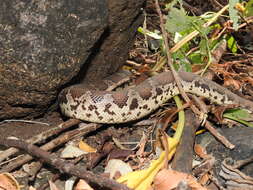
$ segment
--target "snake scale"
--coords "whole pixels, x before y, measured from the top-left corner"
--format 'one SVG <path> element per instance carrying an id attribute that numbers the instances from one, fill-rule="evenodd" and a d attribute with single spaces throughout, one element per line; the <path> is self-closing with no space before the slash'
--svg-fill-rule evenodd
<path id="1" fill-rule="evenodd" d="M 165 72 L 149 78 L 138 85 L 132 88 L 114 92 L 87 90 L 77 85 L 72 86 L 65 89 L 59 94 L 59 103 L 62 113 L 66 116 L 92 122 L 101 123 L 123 123 L 139 119 L 147 115 L 155 110 L 167 101 L 174 96 L 179 94 L 179 91 L 173 77 L 171 72 Z M 214 82 L 191 73 L 185 72 L 178 72 L 181 79 L 183 88 L 185 92 L 208 98 L 211 102 L 222 105 L 223 104 L 235 104 L 252 112 L 253 112 L 253 102 L 242 98 Z"/>

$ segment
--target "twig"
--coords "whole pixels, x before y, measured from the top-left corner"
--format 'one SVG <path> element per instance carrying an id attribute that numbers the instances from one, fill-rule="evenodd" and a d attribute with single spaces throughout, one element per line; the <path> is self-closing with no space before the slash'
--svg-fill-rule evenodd
<path id="1" fill-rule="evenodd" d="M 40 147 L 42 149 L 47 151 L 52 149 L 66 142 L 67 142 L 71 139 L 72 139 L 77 135 L 84 135 L 88 133 L 97 129 L 103 125 L 93 124 L 88 124 L 82 127 L 65 133 L 56 138 Z M 1 168 L 0 172 L 9 172 L 19 167 L 33 159 L 34 158 L 29 155 L 24 155 L 24 156 L 19 159 L 18 159 L 13 163 L 11 163 L 2 169 Z"/>
<path id="2" fill-rule="evenodd" d="M 167 60 L 171 70 L 176 83 L 178 87 L 179 91 L 184 99 L 187 103 L 190 103 L 190 99 L 189 98 L 183 89 L 182 86 L 180 78 L 174 68 L 172 64 L 171 58 L 170 55 L 170 51 L 173 52 L 177 50 L 171 49 L 169 52 L 169 48 L 167 40 L 167 34 L 164 27 L 162 13 L 159 5 L 158 0 L 155 0 L 155 1 L 157 12 L 160 18 L 160 26 L 161 28 L 164 41 L 165 48 L 166 50 Z M 225 138 L 214 129 L 208 121 L 206 121 L 205 126 L 212 134 L 215 134 L 216 138 L 217 138 L 227 147 L 231 149 L 234 148 L 234 145 L 232 144 Z M 212 23 L 228 8 L 228 5 L 221 10 L 209 21 L 202 26 L 206 27 L 208 26 Z M 202 114 L 201 113 L 194 104 L 190 106 L 194 113 L 200 116 Z M 200 33 L 198 31 L 194 31 L 194 32 L 187 36 L 191 36 L 192 38 L 183 38 L 185 39 L 189 39 L 188 41 Z"/>
<path id="3" fill-rule="evenodd" d="M 235 161 L 237 162 L 234 164 L 233 165 L 234 168 L 237 169 L 238 169 L 248 164 L 253 162 L 253 156 L 250 156 L 252 157 L 242 160 Z"/>
<path id="4" fill-rule="evenodd" d="M 209 121 L 206 121 L 205 124 L 205 128 L 222 143 L 223 143 L 223 145 L 230 149 L 232 149 L 236 146 L 234 145 L 228 141 L 226 137 L 222 135 L 213 127 Z"/>
<path id="5" fill-rule="evenodd" d="M 86 155 L 82 155 L 78 157 L 73 160 L 70 161 L 71 163 L 76 164 L 81 161 L 84 157 Z M 61 177 L 62 174 L 58 173 L 54 174 L 51 178 L 50 181 L 54 182 Z M 44 189 L 48 188 L 49 184 L 48 182 L 44 184 L 37 188 L 37 190 L 46 190 Z"/>
<path id="6" fill-rule="evenodd" d="M 232 144 L 226 137 L 222 135 L 212 126 L 210 122 L 206 120 L 204 123 L 205 128 L 217 139 L 226 147 L 230 149 L 232 149 L 236 146 Z M 203 114 L 207 114 L 208 113 L 208 109 L 206 104 L 199 98 L 193 95 L 192 98 L 193 96 L 193 98 L 199 106 L 203 112 Z"/>
<path id="7" fill-rule="evenodd" d="M 74 164 L 61 159 L 55 155 L 48 152 L 39 148 L 36 146 L 31 144 L 27 144 L 26 142 L 20 140 L 6 139 L 0 139 L 0 144 L 4 145 L 5 146 L 11 146 L 24 150 L 30 154 L 37 157 L 41 159 L 45 162 L 60 170 L 62 172 L 81 178 L 85 180 L 89 183 L 95 184 L 99 186 L 104 188 L 108 188 L 114 190 L 129 190 L 129 188 L 125 186 L 107 178 L 103 177 L 99 175 L 96 175 L 91 172 L 87 171 L 84 167 L 79 166 L 75 166 Z"/>
<path id="8" fill-rule="evenodd" d="M 186 11 L 190 11 L 198 15 L 201 15 L 202 11 L 199 9 L 193 6 L 192 6 L 186 2 L 184 0 L 183 2 L 183 6 L 188 10 Z"/>
<path id="9" fill-rule="evenodd" d="M 172 58 L 171 60 L 170 54 L 169 47 L 167 39 L 167 33 L 164 26 L 163 18 L 161 10 L 159 5 L 158 0 L 155 0 L 156 8 L 158 14 L 160 19 L 160 25 L 163 37 L 164 40 L 163 40 L 165 47 L 166 51 L 167 61 L 171 70 L 176 83 L 180 93 L 185 101 L 189 104 L 190 102 L 190 100 L 188 96 L 183 89 L 182 85 L 181 80 L 177 72 L 176 72 L 172 63 Z M 200 115 L 200 111 L 195 107 L 197 106 L 192 105 L 190 106 L 194 113 Z"/>
<path id="10" fill-rule="evenodd" d="M 24 171 L 25 169 L 26 168 L 26 170 L 29 170 L 27 171 L 26 171 L 29 175 L 29 180 L 30 182 L 34 182 L 43 165 L 43 163 L 38 161 L 34 161 L 36 162 L 32 162 L 30 165 L 26 164 L 28 165 L 24 165 L 23 167 Z M 24 167 L 24 166 L 28 166 L 26 167 Z"/>
<path id="11" fill-rule="evenodd" d="M 58 125 L 58 126 L 46 131 L 31 138 L 26 141 L 27 143 L 36 144 L 34 143 L 39 143 L 52 136 L 58 134 L 63 131 L 71 127 L 80 123 L 82 121 L 75 119 L 69 119 L 69 120 Z M 1 162 L 12 155 L 18 152 L 19 150 L 15 148 L 10 148 L 4 151 L 0 154 L 0 162 Z"/>
<path id="12" fill-rule="evenodd" d="M 165 131 L 168 126 L 169 123 L 171 123 L 175 115 L 179 113 L 181 111 L 191 106 L 189 105 L 191 104 L 187 104 L 187 103 L 183 105 L 182 108 L 176 110 L 168 116 L 164 122 L 163 123 L 162 130 L 164 130 Z"/>
<path id="13" fill-rule="evenodd" d="M 4 120 L 0 122 L 0 124 L 6 123 L 9 122 L 21 122 L 25 123 L 38 124 L 45 125 L 49 126 L 50 124 L 42 122 L 37 121 L 25 120 L 20 120 L 13 119 L 9 120 Z"/>

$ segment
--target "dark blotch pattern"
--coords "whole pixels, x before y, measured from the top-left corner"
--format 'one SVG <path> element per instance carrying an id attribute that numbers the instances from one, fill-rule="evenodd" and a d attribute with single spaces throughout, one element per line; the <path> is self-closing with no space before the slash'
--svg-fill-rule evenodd
<path id="1" fill-rule="evenodd" d="M 79 104 L 75 105 L 70 105 L 70 107 L 71 111 L 75 111 L 79 105 Z"/>
<path id="2" fill-rule="evenodd" d="M 108 121 L 114 122 L 114 119 L 112 118 Z"/>
<path id="3" fill-rule="evenodd" d="M 90 111 L 97 110 L 97 107 L 94 105 L 90 105 L 88 108 Z"/>
<path id="4" fill-rule="evenodd" d="M 91 98 L 94 103 L 98 103 L 102 101 L 104 98 L 103 96 L 97 95 L 92 95 L 90 96 Z"/>
<path id="5" fill-rule="evenodd" d="M 78 87 L 70 87 L 69 91 L 71 95 L 74 100 L 79 98 L 83 95 L 85 94 L 86 90 L 83 89 Z"/>
<path id="6" fill-rule="evenodd" d="M 147 109 L 148 107 L 148 105 L 146 104 L 145 105 L 144 104 L 142 108 L 144 109 Z"/>
<path id="7" fill-rule="evenodd" d="M 160 95 L 164 92 L 163 91 L 162 89 L 157 87 L 156 89 L 156 93 L 158 97 Z"/>
<path id="8" fill-rule="evenodd" d="M 88 118 L 91 117 L 91 114 L 87 113 L 86 114 L 86 115 Z"/>
<path id="9" fill-rule="evenodd" d="M 86 109 L 84 105 L 82 105 L 82 109 L 85 110 L 86 110 Z"/>
<path id="10" fill-rule="evenodd" d="M 116 112 L 112 111 L 109 110 L 112 105 L 109 103 L 105 105 L 104 113 L 105 112 L 106 112 L 110 115 L 115 115 L 115 113 Z"/>
<path id="11" fill-rule="evenodd" d="M 170 72 L 166 72 L 147 80 L 140 85 L 129 91 L 110 92 L 100 91 L 93 92 L 82 89 L 82 87 L 71 87 L 66 89 L 61 92 L 59 96 L 59 100 L 60 104 L 67 104 L 68 106 L 62 106 L 63 110 L 63 114 L 65 111 L 67 116 L 69 112 L 77 115 L 77 107 L 81 104 L 82 109 L 93 113 L 84 113 L 87 118 L 91 117 L 94 113 L 100 120 L 107 119 L 113 122 L 113 118 L 106 118 L 102 117 L 102 113 L 103 112 L 99 113 L 96 104 L 85 106 L 84 104 L 86 100 L 80 100 L 80 97 L 84 95 L 90 95 L 90 97 L 94 103 L 99 103 L 104 99 L 104 95 L 112 96 L 113 102 L 106 104 L 103 111 L 111 115 L 118 115 L 111 110 L 112 105 L 116 104 L 120 108 L 129 107 L 130 111 L 125 113 L 121 113 L 123 122 L 128 120 L 128 115 L 132 115 L 132 111 L 137 109 L 151 111 L 152 109 L 147 105 L 141 105 L 137 98 L 131 96 L 131 92 L 134 95 L 138 95 L 144 100 L 148 101 L 150 100 L 156 104 L 166 95 L 172 95 L 175 88 L 177 87 L 172 76 Z M 253 105 L 251 101 L 247 101 L 226 90 L 226 89 L 218 85 L 211 81 L 206 80 L 199 77 L 190 73 L 180 72 L 178 73 L 182 79 L 186 84 L 191 86 L 186 86 L 194 93 L 194 89 L 197 88 L 202 92 L 205 93 L 204 96 L 211 97 L 212 100 L 216 100 L 223 103 L 227 100 L 234 101 L 244 106 L 242 107 L 249 107 L 249 110 L 253 110 Z M 168 86 L 172 87 L 167 89 L 163 96 L 164 86 L 172 82 L 174 82 Z M 67 98 L 70 96 L 74 100 L 74 104 L 78 105 L 71 105 Z M 142 112 L 137 110 L 137 116 L 140 116 Z M 127 101 L 130 97 L 131 101 Z M 126 104 L 129 102 L 130 105 Z"/>
<path id="12" fill-rule="evenodd" d="M 135 98 L 134 98 L 131 103 L 130 106 L 130 110 L 134 110 L 134 109 L 138 108 L 138 100 Z"/>
<path id="13" fill-rule="evenodd" d="M 225 96 L 226 95 L 222 96 L 221 102 L 224 103 L 226 98 Z"/>
<path id="14" fill-rule="evenodd" d="M 95 109 L 95 114 L 98 116 L 101 114 L 96 110 Z"/>
<path id="15" fill-rule="evenodd" d="M 138 88 L 137 90 L 139 94 L 142 99 L 146 100 L 150 99 L 150 98 L 152 95 L 151 90 L 152 92 L 152 87 L 147 85 L 146 83 L 145 86 Z"/>
<path id="16" fill-rule="evenodd" d="M 123 92 L 117 92 L 112 94 L 113 100 L 114 98 L 113 103 L 114 103 L 120 108 L 124 108 L 122 107 L 127 106 L 128 95 L 127 94 L 124 90 Z"/>
<path id="17" fill-rule="evenodd" d="M 195 81 L 195 83 L 194 83 L 197 88 L 201 87 L 201 83 L 199 81 Z"/>
<path id="18" fill-rule="evenodd" d="M 203 89 L 208 90 L 206 91 L 210 91 L 210 87 L 206 84 L 204 84 L 202 83 L 201 85 Z"/>

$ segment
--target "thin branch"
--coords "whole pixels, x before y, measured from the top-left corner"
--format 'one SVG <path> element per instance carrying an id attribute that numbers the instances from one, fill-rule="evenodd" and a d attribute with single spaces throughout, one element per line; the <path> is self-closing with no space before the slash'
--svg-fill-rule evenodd
<path id="1" fill-rule="evenodd" d="M 27 120 L 22 120 L 12 119 L 10 120 L 4 120 L 0 122 L 0 124 L 11 122 L 20 122 L 34 124 L 38 124 L 50 126 L 48 125 L 50 124 L 46 123 L 37 121 Z"/>
<path id="2" fill-rule="evenodd" d="M 71 127 L 80 123 L 82 121 L 75 119 L 71 119 L 67 121 L 62 123 L 57 126 L 39 134 L 35 136 L 34 136 L 26 141 L 27 143 L 36 144 L 34 143 L 39 143 L 54 135 L 58 134 L 63 131 L 70 128 Z M 10 148 L 4 151 L 0 154 L 0 162 L 1 162 L 7 158 L 17 153 L 19 150 L 15 148 Z"/>
<path id="3" fill-rule="evenodd" d="M 101 187 L 105 188 L 109 188 L 113 190 L 129 190 L 129 188 L 124 185 L 120 184 L 113 180 L 103 177 L 99 175 L 96 175 L 91 172 L 86 170 L 84 167 L 80 166 L 75 166 L 73 163 L 65 161 L 66 160 L 61 159 L 54 154 L 50 154 L 50 153 L 44 150 L 43 150 L 36 146 L 25 142 L 20 140 L 8 139 L 0 139 L 0 144 L 6 146 L 10 147 L 10 146 L 18 148 L 23 150 L 34 156 L 38 157 L 39 158 L 43 161 L 51 165 L 56 168 L 62 172 L 78 177 L 85 180 L 89 183 L 95 184 L 100 186 Z"/>
<path id="4" fill-rule="evenodd" d="M 226 137 L 221 134 L 213 127 L 209 121 L 206 121 L 205 124 L 205 128 L 216 138 L 225 146 L 230 149 L 232 149 L 236 146 L 230 142 Z"/>
<path id="5" fill-rule="evenodd" d="M 159 4 L 158 0 L 155 0 L 156 9 L 160 19 L 160 25 L 162 33 L 164 43 L 166 51 L 167 61 L 171 70 L 176 83 L 180 93 L 185 101 L 188 103 L 190 103 L 191 100 L 190 99 L 183 89 L 182 85 L 181 80 L 178 74 L 175 70 L 173 66 L 172 61 L 170 54 L 169 47 L 167 39 L 167 33 L 164 26 L 163 17 Z M 200 111 L 195 107 L 197 106 L 192 105 L 190 106 L 194 113 L 198 115 L 201 115 Z"/>
<path id="6" fill-rule="evenodd" d="M 74 130 L 67 132 L 61 135 L 49 142 L 40 147 L 42 149 L 47 151 L 51 150 L 56 147 L 65 143 L 74 138 L 75 138 L 76 135 L 84 135 L 88 133 L 97 129 L 103 125 L 95 124 L 90 123 L 92 124 L 87 124 Z M 24 156 L 16 160 L 14 161 L 16 162 L 11 163 L 2 169 L 1 168 L 0 172 L 8 172 L 12 171 L 17 168 L 30 161 L 34 158 L 33 157 L 29 155 L 24 155 Z"/>

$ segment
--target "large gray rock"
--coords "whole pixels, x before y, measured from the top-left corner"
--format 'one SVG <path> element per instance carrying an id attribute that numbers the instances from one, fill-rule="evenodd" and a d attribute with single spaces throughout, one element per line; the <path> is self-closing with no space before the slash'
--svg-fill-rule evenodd
<path id="1" fill-rule="evenodd" d="M 127 57 L 128 50 L 131 46 L 136 28 L 141 23 L 140 8 L 142 7 L 144 0 L 63 0 L 29 0 L 25 1 L 17 0 L 2 0 L 0 6 L 0 119 L 13 118 L 28 116 L 32 117 L 44 113 L 47 109 L 55 100 L 60 89 L 74 77 L 80 80 L 93 80 L 99 77 L 104 77 L 113 71 L 116 71 L 124 62 Z"/>

